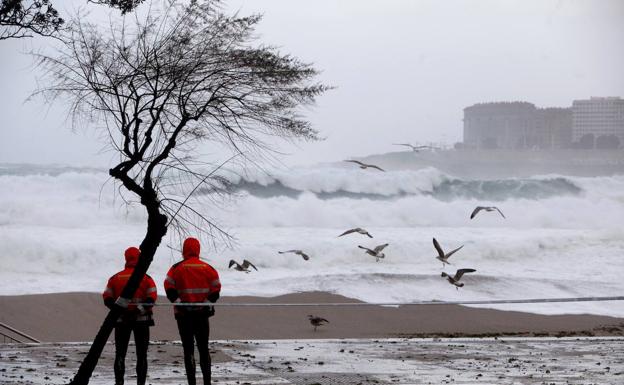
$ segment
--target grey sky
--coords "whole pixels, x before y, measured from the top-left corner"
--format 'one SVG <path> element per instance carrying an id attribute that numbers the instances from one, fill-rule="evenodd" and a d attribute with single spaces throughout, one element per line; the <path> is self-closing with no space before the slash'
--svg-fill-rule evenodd
<path id="1" fill-rule="evenodd" d="M 524 100 L 540 106 L 570 106 L 573 99 L 594 96 L 624 96 L 624 1 L 526 1 L 352 0 L 231 0 L 227 8 L 243 13 L 261 12 L 265 16 L 258 30 L 261 42 L 276 45 L 323 70 L 321 80 L 338 88 L 321 97 L 316 107 L 308 111 L 309 118 L 327 139 L 318 143 L 303 143 L 285 150 L 294 153 L 283 161 L 288 164 L 342 159 L 346 157 L 397 150 L 392 142 L 441 141 L 451 144 L 462 139 L 462 108 L 478 102 Z M 95 154 L 102 146 L 91 131 L 70 134 L 61 104 L 50 109 L 38 101 L 23 104 L 24 100 L 36 86 L 32 59 L 23 53 L 43 40 L 0 41 L 0 162 L 73 163 L 88 165 L 107 165 L 109 157 Z M 84 2 L 54 2 L 66 13 Z M 89 4 L 88 9 L 100 14 L 109 10 Z"/>

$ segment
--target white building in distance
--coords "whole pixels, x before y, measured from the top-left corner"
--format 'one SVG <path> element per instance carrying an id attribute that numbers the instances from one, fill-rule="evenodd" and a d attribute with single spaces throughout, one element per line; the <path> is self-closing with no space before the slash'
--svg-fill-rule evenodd
<path id="1" fill-rule="evenodd" d="M 601 136 L 618 136 L 620 143 L 624 143 L 624 99 L 617 97 L 592 97 L 587 100 L 574 100 L 572 107 L 572 140 L 577 143 L 583 135 L 593 134 L 595 139 Z"/>
<path id="2" fill-rule="evenodd" d="M 463 143 L 467 148 L 480 149 L 544 149 L 567 148 L 571 145 L 572 121 L 572 113 L 570 108 L 538 108 L 532 103 L 518 101 L 514 102 L 495 102 L 475 104 L 464 109 L 464 128 Z"/>

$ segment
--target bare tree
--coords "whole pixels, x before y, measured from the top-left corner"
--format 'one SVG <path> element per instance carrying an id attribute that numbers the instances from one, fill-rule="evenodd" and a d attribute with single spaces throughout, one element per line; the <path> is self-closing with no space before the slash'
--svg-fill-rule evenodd
<path id="1" fill-rule="evenodd" d="M 139 5 L 146 0 L 88 0 L 88 2 L 100 5 L 106 5 L 112 8 L 120 9 L 122 16 L 136 9 Z"/>
<path id="2" fill-rule="evenodd" d="M 173 4 L 160 13 L 153 12 L 146 20 L 112 26 L 107 33 L 93 25 L 78 21 L 71 25 L 64 48 L 52 55 L 39 55 L 41 65 L 46 71 L 50 84 L 39 92 L 51 100 L 70 100 L 74 124 L 80 124 L 84 119 L 100 123 L 110 148 L 118 154 L 119 163 L 108 172 L 130 195 L 138 198 L 147 211 L 147 231 L 140 246 L 141 257 L 120 298 L 131 299 L 148 268 L 161 241 L 171 226 L 209 232 L 214 235 L 225 233 L 188 202 L 201 187 L 202 194 L 223 192 L 224 181 L 210 174 L 206 175 L 193 168 L 193 155 L 197 144 L 203 141 L 215 141 L 230 147 L 235 154 L 261 154 L 273 148 L 266 138 L 317 139 L 317 133 L 299 113 L 300 106 L 312 104 L 328 87 L 313 81 L 318 73 L 312 66 L 270 47 L 256 44 L 253 33 L 260 16 L 241 17 L 225 15 L 212 4 L 193 1 L 188 5 Z M 107 315 L 72 384 L 87 384 L 116 320 L 127 305 L 121 299 Z M 184 196 L 179 193 L 183 176 L 193 181 L 195 187 Z"/>
<path id="3" fill-rule="evenodd" d="M 33 35 L 50 36 L 54 36 L 64 24 L 64 20 L 59 16 L 58 12 L 52 5 L 49 0 L 0 0 L 0 41 L 11 38 L 32 37 Z"/>

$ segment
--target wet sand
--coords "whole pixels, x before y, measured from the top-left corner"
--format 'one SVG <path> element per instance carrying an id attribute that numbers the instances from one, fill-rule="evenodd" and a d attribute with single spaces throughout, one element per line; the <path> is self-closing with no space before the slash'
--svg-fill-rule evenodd
<path id="1" fill-rule="evenodd" d="M 211 320 L 211 339 L 225 340 L 298 339 L 357 338 L 503 336 L 613 336 L 624 335 L 624 319 L 611 317 L 590 315 L 542 315 L 520 312 L 473 308 L 455 305 L 420 305 L 418 306 L 390 307 L 371 306 L 354 307 L 218 307 L 215 315 Z M 62 293 L 54 294 L 11 296 L 0 296 L 0 321 L 24 332 L 44 342 L 66 342 L 91 341 L 107 312 L 98 293 Z M 320 292 L 292 294 L 270 298 L 252 297 L 222 297 L 220 303 L 281 303 L 358 302 L 341 296 Z M 156 326 L 151 329 L 151 340 L 178 340 L 179 338 L 171 307 L 156 307 L 155 312 Z M 315 332 L 307 319 L 308 313 L 321 316 L 331 321 Z M 159 302 L 167 302 L 166 298 L 159 298 Z"/>
<path id="2" fill-rule="evenodd" d="M 452 384 L 621 384 L 624 379 L 624 339 L 619 337 L 528 338 L 505 337 L 496 339 L 382 339 L 219 341 L 211 342 L 213 383 L 225 385 L 304 385 L 315 385 Z M 88 343 L 78 344 L 0 344 L 0 385 L 67 384 L 76 372 L 89 347 Z M 159 342 L 151 345 L 148 355 L 148 383 L 155 385 L 171 385 L 186 384 L 181 345 L 174 342 Z M 90 385 L 107 385 L 113 383 L 113 368 L 114 346 L 108 343 L 90 381 Z M 126 384 L 136 383 L 134 349 L 131 344 L 126 361 Z"/>

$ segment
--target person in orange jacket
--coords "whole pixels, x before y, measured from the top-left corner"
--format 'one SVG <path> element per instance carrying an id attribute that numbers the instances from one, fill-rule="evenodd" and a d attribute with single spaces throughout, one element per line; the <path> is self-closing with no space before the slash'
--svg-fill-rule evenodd
<path id="1" fill-rule="evenodd" d="M 115 328 L 115 359 L 114 363 L 115 385 L 124 385 L 125 360 L 131 332 L 134 334 L 137 358 L 136 372 L 138 385 L 145 385 L 147 375 L 147 353 L 149 342 L 149 327 L 154 325 L 151 306 L 135 305 L 139 303 L 154 303 L 157 298 L 157 291 L 156 286 L 152 278 L 146 274 L 140 284 L 133 297 L 129 302 L 125 311 L 117 321 Z M 103 295 L 104 304 L 111 309 L 120 296 L 134 269 L 140 256 L 140 250 L 135 247 L 130 247 L 125 252 L 125 269 L 115 274 L 109 279 Z"/>
<path id="2" fill-rule="evenodd" d="M 164 284 L 167 297 L 173 303 L 199 303 L 216 302 L 219 298 L 221 287 L 218 272 L 210 265 L 200 260 L 200 242 L 194 238 L 187 238 L 184 242 L 182 251 L 183 261 L 174 264 L 168 272 Z M 192 385 L 196 384 L 195 374 L 196 370 L 194 355 L 194 339 L 197 343 L 204 385 L 211 385 L 211 360 L 208 347 L 209 339 L 209 319 L 214 313 L 214 306 L 174 306 L 174 312 L 183 346 L 185 366 L 188 384 Z"/>

